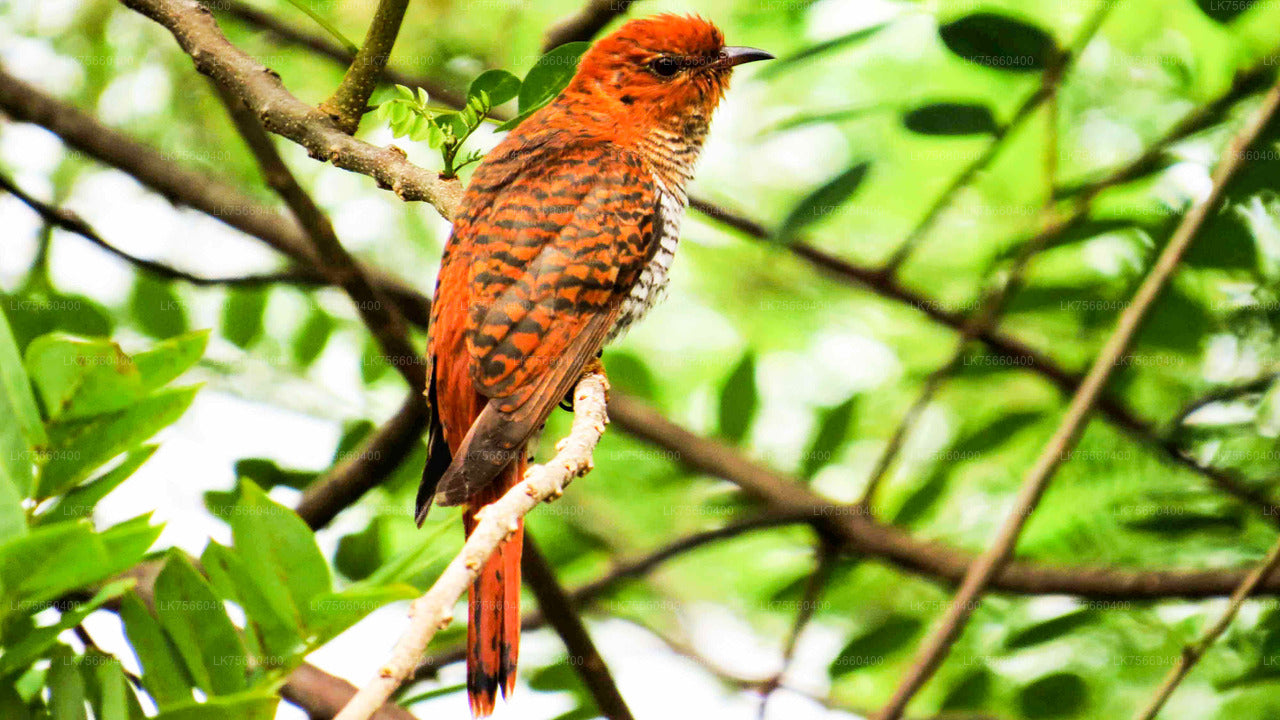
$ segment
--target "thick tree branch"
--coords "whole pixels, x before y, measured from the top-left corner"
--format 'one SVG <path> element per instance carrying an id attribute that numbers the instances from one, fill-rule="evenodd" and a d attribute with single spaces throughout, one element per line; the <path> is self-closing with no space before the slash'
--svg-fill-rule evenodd
<path id="1" fill-rule="evenodd" d="M 601 374 L 590 374 L 579 381 L 574 396 L 575 415 L 570 435 L 559 443 L 559 453 L 546 464 L 531 467 L 522 480 L 497 501 L 483 508 L 476 516 L 478 521 L 459 554 L 453 559 L 425 595 L 414 601 L 410 610 L 410 624 L 375 678 L 360 690 L 338 716 L 336 720 L 365 720 L 388 699 L 398 686 L 410 676 L 435 632 L 452 622 L 452 606 L 479 574 L 484 562 L 507 536 L 517 529 L 519 520 L 541 502 L 558 497 L 570 481 L 587 473 L 592 467 L 592 452 L 604 431 L 607 420 L 606 406 L 607 382 Z"/>
<path id="2" fill-rule="evenodd" d="M 1279 83 L 1269 91 L 1260 109 L 1230 141 L 1221 156 L 1212 176 L 1213 187 L 1209 195 L 1188 211 L 1119 319 L 1115 330 L 1098 355 L 1070 404 L 1058 428 L 1020 485 L 1013 508 L 1002 523 L 992 544 L 967 571 L 958 592 L 943 617 L 926 639 L 916 659 L 880 716 L 880 720 L 898 720 L 911 699 L 939 667 L 975 609 L 983 593 L 1012 555 L 1018 538 L 1057 468 L 1076 442 L 1114 369 L 1210 212 L 1216 209 L 1229 181 L 1243 163 L 1244 154 L 1270 120 L 1280 100 Z"/>
<path id="3" fill-rule="evenodd" d="M 399 31 L 409 0 L 380 0 L 363 44 L 352 61 L 339 86 L 332 95 L 320 105 L 320 110 L 328 114 L 334 121 L 338 128 L 349 135 L 354 134 L 367 108 L 369 99 L 385 66 Z"/>
<path id="4" fill-rule="evenodd" d="M 437 174 L 414 165 L 398 149 L 377 147 L 351 137 L 338 128 L 326 114 L 304 103 L 289 93 L 275 73 L 227 41 L 209 10 L 195 0 L 122 0 L 123 4 L 152 19 L 170 31 L 180 46 L 192 59 L 197 69 L 239 97 L 268 129 L 304 147 L 312 157 L 373 178 L 383 187 L 389 188 L 404 200 L 423 200 L 435 206 L 445 217 L 449 217 L 461 194 L 460 182 L 441 180 Z"/>
<path id="5" fill-rule="evenodd" d="M 596 703 L 599 713 L 610 720 L 633 720 L 633 716 L 620 693 L 610 672 L 585 627 L 573 601 L 555 576 L 554 570 L 542 554 L 530 533 L 526 529 L 521 562 L 524 581 L 533 591 L 545 619 L 563 640 L 571 660 L 570 665 L 583 682 Z"/>

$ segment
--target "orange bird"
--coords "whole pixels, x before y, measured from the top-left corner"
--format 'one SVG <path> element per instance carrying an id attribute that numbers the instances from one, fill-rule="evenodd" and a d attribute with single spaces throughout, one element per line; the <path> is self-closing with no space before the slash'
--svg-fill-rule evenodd
<path id="1" fill-rule="evenodd" d="M 517 126 L 476 169 L 457 213 L 438 276 L 429 341 L 431 360 L 429 457 L 417 498 L 416 519 L 420 525 L 434 500 L 443 505 L 465 504 L 464 525 L 470 535 L 477 511 L 498 499 L 524 476 L 531 439 L 589 366 L 595 366 L 602 347 L 640 319 L 662 294 L 677 244 L 686 191 L 714 109 L 724 94 L 733 66 L 773 56 L 757 49 L 725 46 L 720 30 L 699 17 L 663 15 L 629 22 L 585 52 L 574 77 L 559 97 Z M 468 692 L 474 716 L 491 714 L 499 686 L 507 697 L 514 689 L 519 637 L 521 525 L 485 564 L 469 592 Z"/>

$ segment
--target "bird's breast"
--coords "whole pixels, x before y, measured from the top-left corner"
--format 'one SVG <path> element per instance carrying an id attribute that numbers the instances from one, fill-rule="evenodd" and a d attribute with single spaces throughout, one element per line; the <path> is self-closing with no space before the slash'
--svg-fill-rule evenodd
<path id="1" fill-rule="evenodd" d="M 679 240 L 680 225 L 686 203 L 686 198 L 682 188 L 668 189 L 661 179 L 657 179 L 658 199 L 661 209 L 660 215 L 662 222 L 656 239 L 658 246 L 653 257 L 641 272 L 639 278 L 624 301 L 606 341 L 610 342 L 622 336 L 652 308 L 665 294 L 669 276 L 669 271 Z"/>

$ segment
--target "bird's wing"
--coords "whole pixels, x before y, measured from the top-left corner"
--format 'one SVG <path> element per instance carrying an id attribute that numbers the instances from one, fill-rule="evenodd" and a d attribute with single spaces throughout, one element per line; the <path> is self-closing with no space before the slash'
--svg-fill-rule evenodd
<path id="1" fill-rule="evenodd" d="M 543 158 L 535 171 L 507 178 L 487 209 L 471 214 L 466 228 L 471 235 L 470 298 L 466 335 L 474 386 L 490 401 L 474 423 L 438 486 L 437 497 L 445 504 L 459 503 L 486 485 L 511 460 L 578 379 L 585 366 L 599 352 L 621 306 L 657 247 L 656 234 L 661 225 L 658 197 L 650 174 L 639 158 L 611 145 L 566 148 Z"/>

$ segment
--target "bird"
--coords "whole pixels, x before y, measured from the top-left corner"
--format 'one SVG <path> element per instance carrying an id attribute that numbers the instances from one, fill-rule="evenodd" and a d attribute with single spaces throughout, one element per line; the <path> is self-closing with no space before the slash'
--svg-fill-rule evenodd
<path id="1" fill-rule="evenodd" d="M 477 166 L 460 203 L 439 269 L 429 329 L 428 456 L 416 500 L 415 519 L 420 527 L 432 505 L 463 505 L 464 530 L 470 536 L 478 513 L 521 480 L 530 460 L 529 449 L 544 423 L 586 371 L 599 371 L 602 348 L 639 321 L 663 294 L 676 248 L 690 180 L 714 110 L 725 94 L 733 67 L 774 57 L 756 48 L 725 46 L 723 34 L 713 23 L 695 15 L 663 14 L 629 21 L 588 48 L 564 91 L 513 129 Z M 473 717 L 492 714 L 498 692 L 509 699 L 515 687 L 520 627 L 519 604 L 523 525 L 521 521 L 483 566 L 468 592 L 467 689 Z"/>

